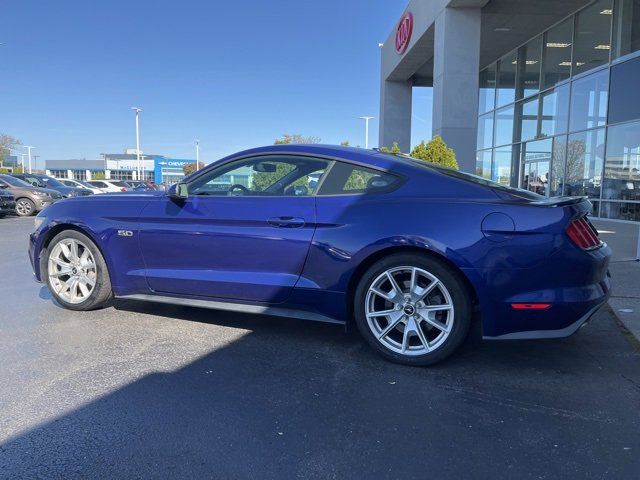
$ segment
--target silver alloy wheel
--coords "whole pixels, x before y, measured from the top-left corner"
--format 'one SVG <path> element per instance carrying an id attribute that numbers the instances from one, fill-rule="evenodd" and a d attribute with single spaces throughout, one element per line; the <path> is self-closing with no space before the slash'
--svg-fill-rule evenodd
<path id="1" fill-rule="evenodd" d="M 57 295 L 65 301 L 72 304 L 79 304 L 87 300 L 95 288 L 97 277 L 97 266 L 89 248 L 82 242 L 73 238 L 66 238 L 59 241 L 50 251 L 48 262 L 48 276 L 50 285 Z"/>
<path id="2" fill-rule="evenodd" d="M 16 204 L 16 212 L 21 216 L 27 216 L 31 215 L 33 211 L 33 207 L 31 202 L 29 200 L 25 199 L 20 199 Z"/>
<path id="3" fill-rule="evenodd" d="M 388 269 L 376 278 L 367 291 L 365 309 L 368 326 L 379 342 L 387 348 L 399 354 L 412 356 L 421 355 L 434 351 L 444 343 L 450 334 L 454 323 L 454 308 L 450 293 L 442 282 L 437 277 L 423 269 L 411 266 L 401 266 Z"/>

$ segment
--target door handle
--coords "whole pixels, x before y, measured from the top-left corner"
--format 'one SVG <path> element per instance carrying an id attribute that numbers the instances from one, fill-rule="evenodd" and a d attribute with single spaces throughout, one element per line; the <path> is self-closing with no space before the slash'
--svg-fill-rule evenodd
<path id="1" fill-rule="evenodd" d="M 280 217 L 272 217 L 268 219 L 268 223 L 274 227 L 283 228 L 299 228 L 304 226 L 306 222 L 303 218 L 286 216 L 282 216 Z"/>

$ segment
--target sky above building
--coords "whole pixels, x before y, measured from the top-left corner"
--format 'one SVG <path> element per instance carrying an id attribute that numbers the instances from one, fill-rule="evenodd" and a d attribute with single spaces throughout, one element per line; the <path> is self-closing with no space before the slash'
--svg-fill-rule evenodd
<path id="1" fill-rule="evenodd" d="M 32 145 L 40 163 L 46 159 L 95 158 L 102 152 L 119 152 L 135 147 L 134 115 L 130 106 L 140 106 L 141 149 L 145 152 L 180 157 L 194 157 L 194 139 L 200 139 L 202 160 L 210 162 L 239 150 L 266 144 L 287 132 L 320 137 L 324 143 L 338 143 L 347 139 L 352 145 L 364 145 L 364 125 L 358 115 L 376 116 L 370 126 L 370 146 L 378 143 L 380 41 L 384 42 L 406 5 L 406 0 L 296 0 L 251 0 L 236 2 L 193 0 L 113 0 L 106 2 L 79 0 L 56 2 L 28 0 L 6 0 L 3 4 L 4 23 L 0 33 L 0 53 L 3 74 L 0 83 L 0 132 L 15 136 L 25 144 Z M 414 89 L 413 143 L 431 137 L 431 89 Z"/>

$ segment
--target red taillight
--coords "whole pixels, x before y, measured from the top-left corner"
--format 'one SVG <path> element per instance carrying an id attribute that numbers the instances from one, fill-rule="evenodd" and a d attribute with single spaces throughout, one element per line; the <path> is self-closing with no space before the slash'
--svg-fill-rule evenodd
<path id="1" fill-rule="evenodd" d="M 600 240 L 597 231 L 585 216 L 572 220 L 565 230 L 567 234 L 574 244 L 583 249 L 592 249 L 600 246 L 602 242 Z"/>
<path id="2" fill-rule="evenodd" d="M 511 303 L 511 307 L 516 310 L 545 310 L 550 308 L 552 304 L 546 303 Z"/>

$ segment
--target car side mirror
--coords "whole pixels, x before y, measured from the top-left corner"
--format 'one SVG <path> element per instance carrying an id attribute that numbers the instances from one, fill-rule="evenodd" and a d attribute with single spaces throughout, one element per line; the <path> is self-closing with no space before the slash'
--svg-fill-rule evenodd
<path id="1" fill-rule="evenodd" d="M 171 198 L 175 199 L 184 200 L 188 198 L 188 185 L 185 183 L 179 183 L 171 187 L 168 193 Z"/>

